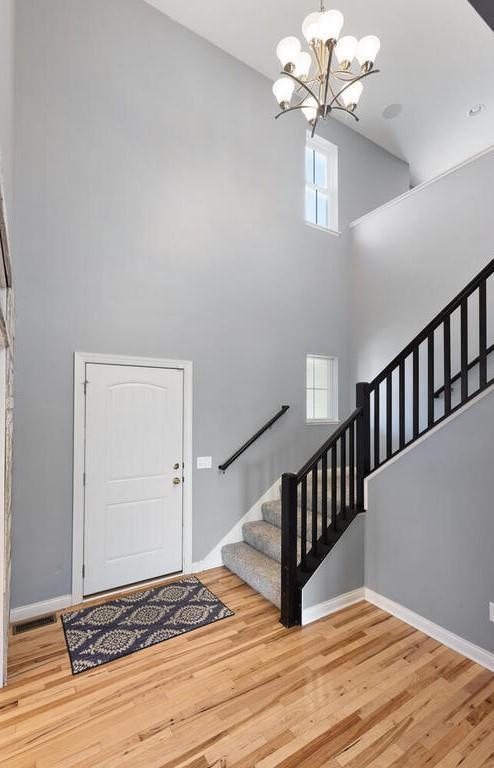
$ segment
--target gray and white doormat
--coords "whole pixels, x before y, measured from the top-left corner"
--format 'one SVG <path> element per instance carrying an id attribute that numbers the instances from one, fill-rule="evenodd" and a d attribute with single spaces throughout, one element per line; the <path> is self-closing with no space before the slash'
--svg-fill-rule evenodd
<path id="1" fill-rule="evenodd" d="M 194 576 L 188 576 L 162 586 L 133 593 L 123 597 L 68 613 L 61 616 L 73 674 L 77 674 L 209 624 L 234 615 L 233 611 L 226 606 Z"/>

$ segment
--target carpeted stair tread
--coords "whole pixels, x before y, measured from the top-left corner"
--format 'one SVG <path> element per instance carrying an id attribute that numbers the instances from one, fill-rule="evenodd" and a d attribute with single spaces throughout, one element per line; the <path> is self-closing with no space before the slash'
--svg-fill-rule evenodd
<path id="1" fill-rule="evenodd" d="M 276 501 L 265 502 L 262 506 L 262 517 L 265 522 L 280 529 L 281 529 L 281 500 L 274 500 Z M 310 537 L 312 529 L 312 514 L 309 509 L 307 512 L 307 535 Z M 318 530 L 321 531 L 322 519 L 320 512 L 318 515 Z M 298 514 L 298 522 L 299 520 L 298 530 L 301 530 L 301 511 L 299 507 Z M 330 508 L 328 508 L 328 514 L 329 518 L 328 522 L 330 522 Z"/>
<path id="2" fill-rule="evenodd" d="M 247 523 L 242 527 L 243 536 L 243 540 L 255 549 L 275 560 L 281 563 L 281 529 L 266 522 L 261 520 Z M 298 538 L 297 554 L 300 559 L 301 553 L 301 539 Z M 307 552 L 311 547 L 311 542 L 307 541 Z"/>
<path id="3" fill-rule="evenodd" d="M 276 561 L 281 562 L 281 530 L 267 522 L 262 520 L 245 523 L 242 528 L 243 536 L 243 540 L 255 549 Z"/>
<path id="4" fill-rule="evenodd" d="M 281 591 L 281 570 L 280 563 L 255 549 L 244 541 L 226 545 L 222 549 L 222 554 L 224 565 L 238 576 L 250 586 L 279 608 Z"/>

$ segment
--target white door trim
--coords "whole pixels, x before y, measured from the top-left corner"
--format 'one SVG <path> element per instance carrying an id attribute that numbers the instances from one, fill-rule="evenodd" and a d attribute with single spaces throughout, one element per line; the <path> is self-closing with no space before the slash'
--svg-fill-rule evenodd
<path id="1" fill-rule="evenodd" d="M 179 369 L 183 371 L 184 379 L 184 465 L 183 506 L 183 573 L 191 573 L 192 569 L 192 410 L 193 362 L 187 361 L 125 356 L 95 353 L 74 352 L 74 423 L 73 432 L 74 436 L 73 457 L 73 538 L 72 561 L 72 606 L 83 601 L 83 579 L 82 572 L 84 557 L 84 492 L 83 477 L 85 466 L 85 398 L 84 389 L 86 364 L 99 364 Z"/>

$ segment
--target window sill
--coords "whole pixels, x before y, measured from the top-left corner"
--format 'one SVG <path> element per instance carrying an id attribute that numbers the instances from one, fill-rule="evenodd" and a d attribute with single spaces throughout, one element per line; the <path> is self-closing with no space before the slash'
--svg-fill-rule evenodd
<path id="1" fill-rule="evenodd" d="M 304 223 L 309 227 L 329 234 L 336 237 L 341 237 L 342 233 L 340 231 L 331 229 L 320 225 L 311 223 L 312 222 L 305 221 Z"/>
<path id="2" fill-rule="evenodd" d="M 306 419 L 305 423 L 307 426 L 314 425 L 337 425 L 341 423 L 341 419 Z"/>

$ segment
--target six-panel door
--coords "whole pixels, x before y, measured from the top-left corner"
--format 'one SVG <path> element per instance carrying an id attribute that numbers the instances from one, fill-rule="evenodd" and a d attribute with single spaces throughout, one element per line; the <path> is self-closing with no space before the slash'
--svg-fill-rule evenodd
<path id="1" fill-rule="evenodd" d="M 84 589 L 86 595 L 176 572 L 182 571 L 183 393 L 183 370 L 100 364 L 88 364 L 86 368 L 87 388 L 86 399 Z"/>

